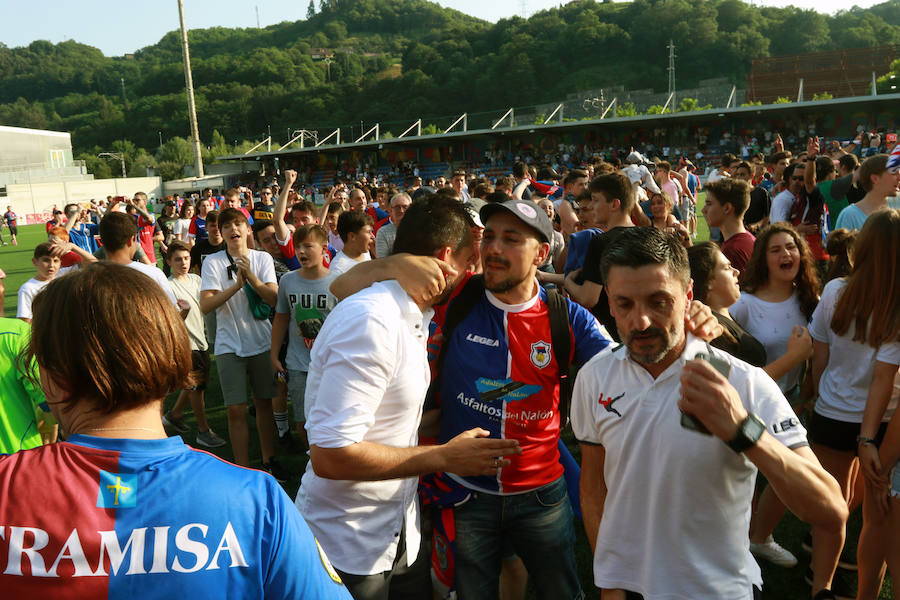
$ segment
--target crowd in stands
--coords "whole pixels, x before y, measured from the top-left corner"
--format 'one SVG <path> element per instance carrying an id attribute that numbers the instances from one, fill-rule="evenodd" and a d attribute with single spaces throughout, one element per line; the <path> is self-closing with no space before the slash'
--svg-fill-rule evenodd
<path id="1" fill-rule="evenodd" d="M 579 598 L 594 585 L 608 598 L 760 598 L 764 584 L 758 561 L 793 569 L 799 562 L 772 534 L 788 509 L 810 528 L 810 598 L 877 598 L 886 567 L 900 576 L 900 418 L 893 418 L 900 383 L 900 212 L 890 207 L 900 193 L 900 151 L 863 132 L 848 144 L 774 133 L 734 140 L 737 152 L 720 152 L 713 169 L 701 174 L 704 157 L 669 148 L 559 147 L 559 155 L 486 155 L 482 164 L 460 164 L 431 180 L 409 162 L 388 177 L 352 167 L 320 190 L 296 172 L 190 197 L 170 196 L 154 211 L 143 193 L 54 209 L 45 240 L 33 249 L 34 277 L 19 288 L 16 319 L 0 319 L 0 446 L 0 472 L 11 500 L 0 504 L 0 549 L 8 554 L 3 583 L 14 597 L 85 596 L 158 586 L 159 594 L 211 597 L 522 599 L 529 581 L 538 598 Z M 310 455 L 294 504 L 277 484 L 289 478 L 276 454 L 287 451 Z M 205 391 L 220 388 L 228 431 L 213 432 L 206 415 Z M 592 555 L 592 581 L 578 578 L 575 528 L 583 525 Z M 863 524 L 858 544 L 846 544 L 848 516 L 861 505 Z M 232 449 L 235 467 L 185 444 Z M 570 424 L 581 451 L 576 461 L 560 435 Z M 858 591 L 844 590 L 847 569 L 858 575 Z M 250 435 L 258 436 L 260 456 L 251 456 Z"/>

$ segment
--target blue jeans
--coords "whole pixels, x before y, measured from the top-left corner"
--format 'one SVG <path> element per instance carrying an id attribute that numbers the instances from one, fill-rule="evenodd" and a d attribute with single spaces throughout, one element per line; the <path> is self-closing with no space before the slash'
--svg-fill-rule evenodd
<path id="1" fill-rule="evenodd" d="M 508 496 L 481 494 L 454 510 L 456 533 L 455 559 L 456 563 L 455 581 L 460 600 L 493 600 L 497 598 L 504 542 L 508 542 L 523 561 L 540 599 L 571 600 L 583 598 L 574 556 L 575 536 L 572 510 L 568 499 L 565 481 L 563 477 L 532 492 Z"/>

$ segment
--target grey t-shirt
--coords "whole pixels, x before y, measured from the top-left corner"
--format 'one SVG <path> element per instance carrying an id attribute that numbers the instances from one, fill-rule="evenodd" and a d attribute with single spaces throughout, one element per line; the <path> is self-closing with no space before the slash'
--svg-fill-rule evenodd
<path id="1" fill-rule="evenodd" d="M 322 278 L 313 280 L 302 277 L 299 271 L 293 271 L 284 275 L 280 280 L 276 308 L 276 313 L 287 313 L 290 317 L 288 329 L 288 347 L 285 367 L 290 370 L 308 371 L 310 360 L 310 350 L 322 324 L 338 301 L 328 289 L 338 274 L 329 272 Z"/>

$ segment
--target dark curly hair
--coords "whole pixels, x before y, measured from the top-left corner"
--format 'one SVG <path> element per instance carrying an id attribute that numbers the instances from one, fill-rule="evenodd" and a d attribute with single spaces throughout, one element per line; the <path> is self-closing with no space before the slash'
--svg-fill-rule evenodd
<path id="1" fill-rule="evenodd" d="M 758 235 L 750 258 L 740 280 L 742 290 L 754 294 L 764 287 L 769 281 L 769 273 L 766 256 L 770 241 L 774 235 L 782 233 L 791 236 L 799 250 L 800 256 L 800 266 L 794 282 L 800 305 L 801 310 L 807 319 L 811 318 L 819 299 L 820 283 L 813 258 L 806 240 L 790 224 L 779 222 L 768 226 Z"/>

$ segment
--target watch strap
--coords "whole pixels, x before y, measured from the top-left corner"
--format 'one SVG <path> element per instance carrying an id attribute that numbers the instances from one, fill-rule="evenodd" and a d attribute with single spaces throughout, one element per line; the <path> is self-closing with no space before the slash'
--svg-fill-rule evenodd
<path id="1" fill-rule="evenodd" d="M 754 413 L 749 413 L 747 417 L 739 424 L 738 429 L 734 437 L 726 444 L 737 453 L 741 453 L 755 445 L 762 435 L 766 428 L 764 423 Z"/>

